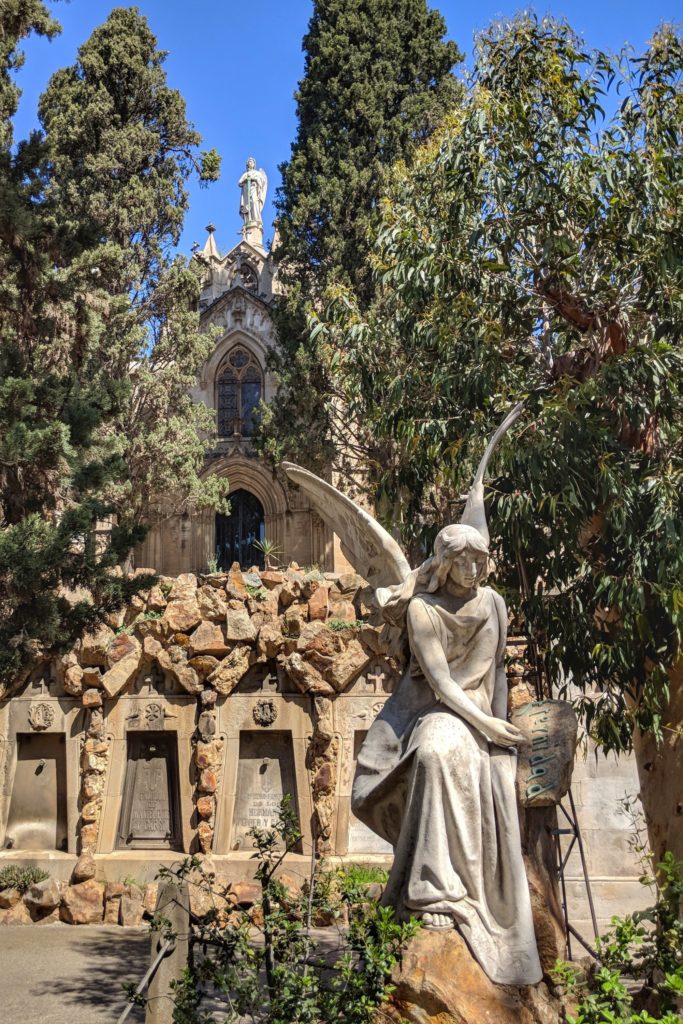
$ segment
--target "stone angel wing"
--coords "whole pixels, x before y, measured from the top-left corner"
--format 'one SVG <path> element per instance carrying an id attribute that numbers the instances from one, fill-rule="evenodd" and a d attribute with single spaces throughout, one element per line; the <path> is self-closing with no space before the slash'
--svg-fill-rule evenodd
<path id="1" fill-rule="evenodd" d="M 409 564 L 399 545 L 383 527 L 367 512 L 333 486 L 310 472 L 292 463 L 284 462 L 282 466 L 290 480 L 303 490 L 322 519 L 340 538 L 342 551 L 361 576 L 375 589 L 403 583 L 411 571 Z"/>

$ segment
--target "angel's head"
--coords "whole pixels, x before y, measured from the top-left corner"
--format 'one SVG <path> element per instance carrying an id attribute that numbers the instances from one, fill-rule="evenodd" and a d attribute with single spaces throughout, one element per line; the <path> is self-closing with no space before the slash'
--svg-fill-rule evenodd
<path id="1" fill-rule="evenodd" d="M 429 578 L 427 582 L 427 591 L 432 593 L 444 586 L 449 579 L 457 586 L 467 590 L 474 588 L 488 575 L 490 564 L 488 544 L 480 532 L 473 527 L 461 524 L 452 524 L 440 531 L 436 538 L 433 557 L 428 565 Z"/>

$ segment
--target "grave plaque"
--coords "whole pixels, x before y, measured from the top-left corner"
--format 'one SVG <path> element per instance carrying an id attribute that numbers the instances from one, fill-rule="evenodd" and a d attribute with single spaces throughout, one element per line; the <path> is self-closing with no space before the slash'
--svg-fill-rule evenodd
<path id="1" fill-rule="evenodd" d="M 348 853 L 356 853 L 393 854 L 392 846 L 373 832 L 350 811 L 349 816 L 348 843 Z M 367 735 L 367 730 L 355 730 L 354 736 L 353 772 L 354 774 L 359 751 Z"/>
<path id="2" fill-rule="evenodd" d="M 247 732 L 240 732 L 239 759 L 231 843 L 232 850 L 253 850 L 253 842 L 247 831 L 252 828 L 269 829 L 278 818 L 282 799 L 285 794 L 290 794 L 294 811 L 298 814 L 292 738 L 290 732 Z"/>
<path id="3" fill-rule="evenodd" d="M 157 848 L 180 849 L 179 810 L 177 757 L 177 746 L 175 733 L 128 733 L 128 760 L 118 840 L 118 848 Z"/>
<path id="4" fill-rule="evenodd" d="M 67 850 L 66 769 L 66 746 L 64 733 L 39 733 L 35 734 L 18 734 L 17 760 L 13 784 L 10 808 L 4 844 L 6 848 L 20 850 Z"/>

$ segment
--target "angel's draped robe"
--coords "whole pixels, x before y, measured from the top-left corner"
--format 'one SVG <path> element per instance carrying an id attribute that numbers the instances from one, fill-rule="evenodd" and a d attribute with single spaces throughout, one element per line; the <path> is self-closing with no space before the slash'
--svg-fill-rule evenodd
<path id="1" fill-rule="evenodd" d="M 373 724 L 360 750 L 351 803 L 356 816 L 394 847 L 394 860 L 383 901 L 396 909 L 399 920 L 427 912 L 448 913 L 490 979 L 501 984 L 529 985 L 540 981 L 542 973 L 537 952 L 527 880 L 523 861 L 514 781 L 516 762 L 515 751 L 490 744 L 477 730 L 438 700 L 423 664 L 410 619 L 425 611 L 434 630 L 434 642 L 441 647 L 451 676 L 471 701 L 490 716 L 497 671 L 502 669 L 505 646 L 506 614 L 503 599 L 489 588 L 480 588 L 475 597 L 459 610 L 452 610 L 456 603 L 446 593 L 413 596 L 407 614 L 412 663 Z"/>

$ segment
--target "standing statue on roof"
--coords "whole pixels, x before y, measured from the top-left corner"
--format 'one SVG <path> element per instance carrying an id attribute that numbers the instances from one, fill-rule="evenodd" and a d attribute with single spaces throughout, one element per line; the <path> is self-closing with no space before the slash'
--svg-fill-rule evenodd
<path id="1" fill-rule="evenodd" d="M 250 156 L 246 165 L 246 169 L 238 181 L 238 186 L 241 190 L 240 207 L 240 214 L 243 219 L 245 229 L 251 226 L 262 226 L 262 212 L 265 204 L 267 191 L 267 177 L 263 169 L 256 169 L 256 160 Z"/>
<path id="2" fill-rule="evenodd" d="M 518 728 L 507 721 L 507 683 L 504 665 L 507 619 L 505 601 L 495 590 L 482 585 L 489 571 L 489 535 L 485 516 L 483 482 L 486 466 L 497 442 L 522 412 L 518 405 L 494 434 L 478 469 L 461 522 L 446 527 L 437 535 L 433 556 L 413 571 L 396 541 L 363 509 L 315 475 L 287 463 L 284 467 L 290 478 L 302 487 L 323 519 L 339 535 L 345 555 L 375 589 L 376 602 L 385 621 L 407 633 L 411 659 L 403 676 L 371 727 L 359 754 L 351 801 L 354 814 L 394 848 L 394 859 L 383 902 L 395 908 L 399 920 L 419 916 L 427 929 L 458 929 L 490 979 L 500 984 L 531 985 L 542 980 L 522 851 L 515 789 L 516 745 L 522 738 Z"/>

